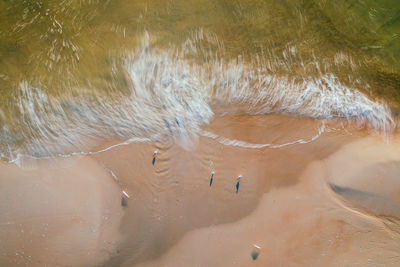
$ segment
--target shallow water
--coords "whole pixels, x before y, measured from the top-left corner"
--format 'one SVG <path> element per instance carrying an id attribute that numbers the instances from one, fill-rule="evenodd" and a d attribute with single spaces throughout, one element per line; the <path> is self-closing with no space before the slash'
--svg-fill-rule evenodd
<path id="1" fill-rule="evenodd" d="M 0 211 L 0 262 L 6 265 L 43 264 L 77 266 L 102 264 L 106 266 L 143 264 L 153 266 L 203 265 L 208 266 L 246 265 L 270 266 L 298 264 L 324 266 L 382 264 L 398 265 L 399 212 L 398 201 L 399 144 L 398 127 L 400 108 L 400 5 L 398 0 L 247 0 L 108 0 L 32 1 L 0 0 L 0 159 L 22 165 L 0 163 Z M 259 244 L 257 261 L 250 257 L 255 244 Z M 238 175 L 242 176 L 239 194 L 234 191 Z M 151 164 L 154 149 L 158 151 L 155 164 Z M 210 187 L 210 173 L 216 173 Z"/>
<path id="2" fill-rule="evenodd" d="M 400 28 L 399 19 L 400 6 L 396 0 L 376 1 L 276 1 L 171 1 L 125 1 L 1 1 L 0 44 L 0 155 L 7 160 L 15 160 L 21 155 L 40 157 L 88 150 L 97 139 L 119 138 L 124 140 L 132 138 L 149 138 L 154 141 L 172 139 L 190 149 L 201 128 L 208 124 L 212 117 L 227 109 L 253 114 L 282 113 L 324 119 L 343 117 L 388 135 L 395 125 L 392 115 L 398 113 L 400 100 L 399 77 Z"/>

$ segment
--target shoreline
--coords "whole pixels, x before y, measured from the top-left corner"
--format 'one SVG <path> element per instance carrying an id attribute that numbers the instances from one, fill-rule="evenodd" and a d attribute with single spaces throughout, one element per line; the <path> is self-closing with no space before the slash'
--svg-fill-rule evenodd
<path id="1" fill-rule="evenodd" d="M 365 203 L 364 199 L 349 199 L 350 194 L 340 196 L 333 191 L 325 179 L 331 178 L 338 170 L 337 159 L 342 164 L 358 168 L 376 161 L 377 155 L 365 154 L 360 157 L 366 161 L 346 162 L 346 154 L 351 150 L 355 154 L 354 148 L 361 149 L 368 145 L 373 145 L 382 152 L 387 152 L 391 149 L 371 138 L 364 138 L 347 145 L 326 159 L 310 163 L 299 179 L 296 185 L 272 190 L 262 195 L 258 206 L 251 214 L 236 222 L 197 229 L 186 234 L 184 238 L 159 259 L 140 264 L 138 266 L 181 266 L 194 262 L 203 266 L 248 266 L 252 264 L 256 266 L 299 265 L 325 265 L 329 266 L 381 264 L 388 266 L 396 266 L 400 261 L 399 248 L 400 233 L 397 220 L 385 220 L 379 203 Z M 396 160 L 398 170 L 400 166 L 400 155 L 391 154 L 378 159 L 382 162 Z M 386 178 L 387 183 L 397 184 L 397 172 Z M 375 202 L 382 195 L 369 192 L 369 196 Z M 358 204 L 368 204 L 369 210 L 360 209 Z M 256 261 L 250 257 L 255 250 L 259 254 Z M 365 184 L 357 183 L 351 186 L 359 189 Z M 399 195 L 392 202 L 400 200 Z M 396 143 L 397 149 L 400 150 L 400 144 Z"/>
<path id="2" fill-rule="evenodd" d="M 270 222 L 278 238 L 299 242 L 303 239 L 280 234 L 292 223 L 289 218 L 294 211 L 289 199 L 283 197 L 292 194 L 312 199 L 330 207 L 339 199 L 329 187 L 328 181 L 344 189 L 348 187 L 361 192 L 375 190 L 373 185 L 373 170 L 382 170 L 375 162 L 387 162 L 383 158 L 390 154 L 393 160 L 400 150 L 397 133 L 389 146 L 377 137 L 372 137 L 363 131 L 358 131 L 350 127 L 347 134 L 330 126 L 329 130 L 310 143 L 293 145 L 276 149 L 267 148 L 253 149 L 222 145 L 213 139 L 200 137 L 195 150 L 188 151 L 176 145 L 135 143 L 117 147 L 99 154 L 49 161 L 47 165 L 43 162 L 30 170 L 22 170 L 14 165 L 0 164 L 2 182 L 8 185 L 8 194 L 3 194 L 3 205 L 0 211 L 17 210 L 1 219 L 0 235 L 15 236 L 14 242 L 0 244 L 0 251 L 7 251 L 0 256 L 0 263 L 7 264 L 15 260 L 14 251 L 23 251 L 31 256 L 29 264 L 54 263 L 61 265 L 80 266 L 84 263 L 103 266 L 118 265 L 123 266 L 146 265 L 184 266 L 203 263 L 209 266 L 221 266 L 232 263 L 230 257 L 215 256 L 238 250 L 246 254 L 238 253 L 237 264 L 242 267 L 252 261 L 247 247 L 235 243 L 226 233 L 228 228 L 244 233 L 238 239 L 243 240 L 260 232 L 268 236 L 274 231 L 261 228 L 259 222 L 271 217 L 279 218 L 288 217 L 285 225 Z M 320 126 L 320 121 L 301 118 L 269 115 L 265 116 L 231 116 L 214 119 L 205 130 L 226 138 L 252 143 L 281 143 L 313 137 Z M 363 181 L 359 179 L 360 173 L 354 173 L 349 179 L 355 183 L 346 183 L 339 179 L 326 181 L 324 171 L 329 170 L 333 171 L 350 162 L 346 155 L 349 151 L 355 155 L 371 144 L 376 150 L 366 150 L 364 155 L 370 156 L 371 175 L 367 180 L 370 187 L 362 187 Z M 372 204 L 353 192 L 342 190 L 340 197 L 351 202 L 357 209 L 360 205 L 370 213 L 382 210 L 382 206 Z M 265 249 L 272 245 L 265 241 L 255 264 L 276 264 L 286 256 L 284 246 L 277 249 L 270 262 L 266 258 Z M 15 223 L 12 228 L 7 222 L 13 220 L 28 223 L 33 217 L 25 210 L 38 211 L 45 213 L 32 225 L 29 233 L 20 234 L 22 228 Z M 294 202 L 308 214 L 316 207 L 309 199 L 305 202 Z M 392 191 L 380 191 L 378 199 L 387 203 L 387 198 L 397 199 Z M 48 253 L 38 253 L 39 244 L 53 244 L 53 251 Z M 53 232 L 42 238 L 42 224 L 53 224 Z M 247 220 L 260 228 L 253 233 L 242 223 Z M 273 197 L 282 200 L 281 211 L 270 204 Z M 234 193 L 237 175 L 243 176 L 238 194 Z M 306 250 L 299 256 L 314 262 L 311 251 Z M 54 255 L 65 253 L 69 251 L 72 258 L 55 259 Z M 65 225 L 64 219 L 56 218 L 55 213 L 67 214 L 69 224 Z M 82 240 L 91 240 L 89 255 L 83 245 Z M 344 225 L 361 221 L 359 217 L 353 215 Z M 154 150 L 159 151 L 154 168 L 151 163 Z M 399 164 L 394 161 L 389 173 L 396 173 Z M 363 160 L 357 159 L 348 169 L 362 165 Z M 70 233 L 71 244 L 59 244 Z M 31 193 L 28 198 L 23 194 L 17 195 L 19 188 Z M 301 225 L 311 231 L 314 220 Z M 209 186 L 210 175 L 213 170 L 215 174 L 213 185 Z M 330 220 L 329 210 L 325 210 L 321 216 Z M 120 206 L 124 190 L 125 194 L 126 206 Z M 29 258 L 23 257 L 17 264 L 27 263 Z M 397 209 L 393 204 L 390 212 L 397 214 Z M 83 218 L 86 223 L 80 223 L 75 217 Z M 388 185 L 395 183 L 394 178 L 389 178 Z M 27 177 L 33 177 L 28 184 L 24 182 Z M 41 207 L 47 201 L 48 210 Z M 81 213 L 74 209 L 81 206 Z M 199 246 L 207 249 L 199 251 Z"/>

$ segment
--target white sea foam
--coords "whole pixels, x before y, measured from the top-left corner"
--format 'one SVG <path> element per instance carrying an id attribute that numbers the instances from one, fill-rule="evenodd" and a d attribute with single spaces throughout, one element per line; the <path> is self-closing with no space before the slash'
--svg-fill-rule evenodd
<path id="1" fill-rule="evenodd" d="M 198 134 L 212 138 L 226 145 L 235 145 L 250 148 L 270 147 L 275 148 L 297 143 L 307 143 L 307 140 L 297 140 L 292 143 L 279 145 L 265 144 L 249 144 L 241 141 L 225 139 L 200 130 L 215 116 L 212 107 L 218 104 L 246 106 L 249 113 L 256 114 L 281 113 L 323 119 L 344 118 L 385 134 L 389 133 L 395 127 L 389 108 L 385 105 L 371 100 L 354 88 L 347 87 L 331 74 L 322 74 L 318 77 L 289 77 L 276 75 L 270 72 L 266 63 L 245 62 L 240 59 L 226 62 L 219 57 L 209 56 L 205 62 L 199 63 L 187 58 L 187 53 L 195 53 L 197 48 L 190 42 L 185 42 L 180 49 L 155 49 L 150 46 L 150 38 L 145 36 L 141 47 L 124 60 L 123 65 L 129 87 L 129 97 L 119 92 L 112 96 L 94 95 L 81 88 L 70 88 L 70 93 L 62 96 L 51 96 L 38 86 L 34 86 L 25 81 L 20 83 L 16 96 L 20 121 L 7 121 L 0 113 L 1 149 L 1 157 L 7 157 L 12 161 L 16 161 L 19 155 L 34 157 L 53 156 L 69 156 L 96 153 L 75 151 L 89 151 L 90 140 L 109 138 L 128 140 L 122 143 L 172 140 L 188 149 L 194 146 Z M 203 34 L 194 35 L 197 39 L 206 38 L 222 49 L 223 45 L 212 35 Z"/>
<path id="2" fill-rule="evenodd" d="M 308 139 L 298 139 L 290 142 L 279 144 L 265 143 L 261 144 L 249 143 L 244 141 L 226 138 L 227 137 L 220 136 L 211 132 L 206 131 L 202 130 L 199 134 L 207 138 L 210 138 L 226 146 L 231 146 L 244 148 L 251 149 L 258 149 L 265 148 L 276 149 L 297 144 L 306 144 L 314 141 L 320 137 L 323 133 L 325 130 L 325 123 L 322 123 L 321 127 L 319 128 L 317 133 L 315 135 Z"/>

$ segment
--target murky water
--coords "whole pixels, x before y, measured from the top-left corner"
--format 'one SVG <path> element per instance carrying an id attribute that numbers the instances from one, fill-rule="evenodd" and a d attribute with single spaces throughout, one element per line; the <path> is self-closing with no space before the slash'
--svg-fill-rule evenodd
<path id="1" fill-rule="evenodd" d="M 83 0 L 59 1 L 0 1 L 0 134 L 0 153 L 7 161 L 23 154 L 40 156 L 85 150 L 95 139 L 144 137 L 157 140 L 171 137 L 188 145 L 200 130 L 222 107 L 242 106 L 242 111 L 259 114 L 275 112 L 320 118 L 344 117 L 357 120 L 375 130 L 387 132 L 394 127 L 393 117 L 400 110 L 400 5 L 397 0 L 331 1 L 322 0 L 308 1 L 274 1 L 179 0 L 137 1 L 118 0 L 110 1 Z"/>

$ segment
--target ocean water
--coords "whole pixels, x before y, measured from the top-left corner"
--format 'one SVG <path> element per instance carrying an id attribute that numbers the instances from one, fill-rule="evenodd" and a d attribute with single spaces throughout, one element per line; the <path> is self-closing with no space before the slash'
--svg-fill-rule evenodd
<path id="1" fill-rule="evenodd" d="M 206 136 L 228 145 L 239 145 L 251 148 L 285 145 L 281 144 L 247 144 L 238 140 L 230 140 L 202 130 L 213 118 L 227 113 L 262 114 L 274 113 L 315 118 L 323 122 L 339 118 L 387 137 L 395 129 L 400 107 L 400 3 L 395 0 L 334 1 L 318 0 L 299 1 L 255 0 L 245 1 L 207 0 L 107 1 L 85 0 L 55 1 L 2 1 L 0 3 L 0 155 L 4 160 L 14 162 L 21 157 L 41 157 L 64 156 L 90 152 L 91 146 L 100 140 L 118 139 L 122 142 L 175 142 L 188 149 L 193 148 L 199 135 Z M 322 126 L 311 140 L 324 133 Z M 308 140 L 293 140 L 300 143 Z"/>

